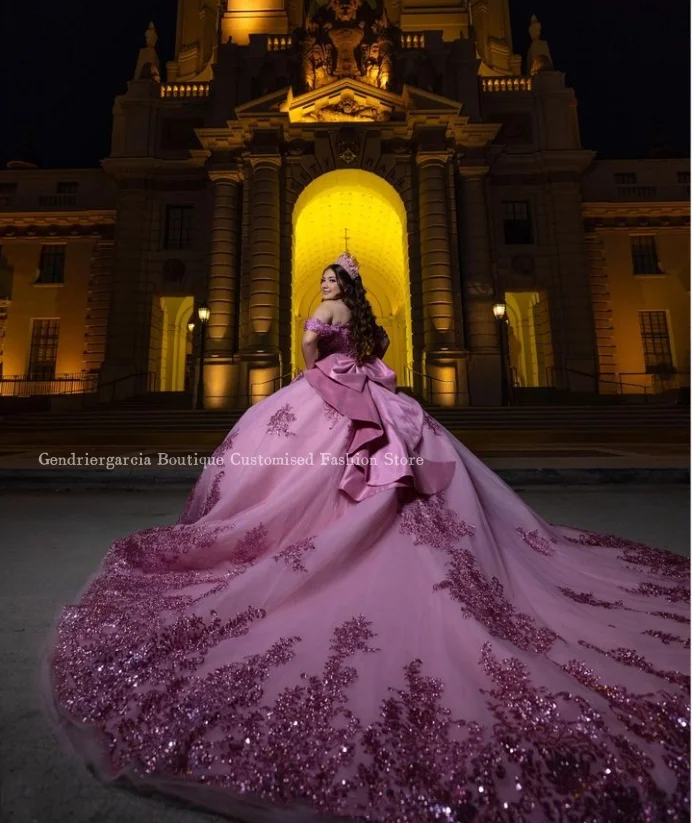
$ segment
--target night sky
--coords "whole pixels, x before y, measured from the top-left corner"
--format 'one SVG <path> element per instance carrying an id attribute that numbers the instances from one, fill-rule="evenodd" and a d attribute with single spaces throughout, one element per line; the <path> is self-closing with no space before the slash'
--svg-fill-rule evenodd
<path id="1" fill-rule="evenodd" d="M 0 110 L 3 114 L 0 138 L 0 169 L 13 157 L 31 152 L 41 167 L 95 167 L 109 153 L 112 101 L 131 78 L 149 19 L 153 19 L 159 33 L 158 51 L 162 64 L 172 58 L 175 33 L 176 0 L 120 0 L 116 3 L 87 3 L 70 0 L 36 0 L 24 3 L 4 3 L 2 66 L 0 77 Z M 603 157 L 643 157 L 663 142 L 675 156 L 689 156 L 689 5 L 687 0 L 530 0 L 511 0 L 515 51 L 525 55 L 529 43 L 528 26 L 531 14 L 536 12 L 543 25 L 543 37 L 548 40 L 556 68 L 566 73 L 568 84 L 577 91 L 584 147 L 597 150 Z"/>

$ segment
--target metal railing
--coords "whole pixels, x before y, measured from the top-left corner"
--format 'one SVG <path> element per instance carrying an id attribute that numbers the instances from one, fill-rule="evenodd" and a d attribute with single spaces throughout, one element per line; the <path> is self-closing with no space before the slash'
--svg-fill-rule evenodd
<path id="1" fill-rule="evenodd" d="M 675 370 L 668 371 L 663 370 L 652 372 L 622 372 L 617 375 L 622 385 L 630 385 L 643 386 L 648 393 L 653 397 L 665 396 L 677 392 L 680 399 L 686 395 L 689 399 L 690 377 L 690 372 L 683 372 Z M 640 382 L 633 383 L 622 381 L 623 376 L 634 379 L 641 378 Z M 625 394 L 621 389 L 620 393 Z"/>
<path id="2" fill-rule="evenodd" d="M 159 388 L 159 375 L 155 372 L 139 372 L 132 374 L 123 376 L 101 384 L 98 387 L 98 399 L 100 403 L 104 403 L 113 402 L 118 399 L 127 399 L 130 397 L 137 397 L 150 393 L 157 392 Z M 128 390 L 122 398 L 118 398 L 118 389 L 128 381 L 132 384 L 131 391 Z"/>
<path id="3" fill-rule="evenodd" d="M 617 394 L 624 395 L 623 386 L 629 386 L 643 391 L 644 402 L 648 402 L 648 388 L 639 384 L 622 381 L 621 377 L 617 380 L 608 380 L 592 374 L 569 368 L 552 366 L 547 368 L 549 388 L 559 389 L 555 379 L 556 372 L 575 375 L 581 377 L 586 377 L 592 380 L 596 386 L 596 393 L 601 394 L 600 387 L 603 383 L 603 385 L 617 386 Z"/>
<path id="4" fill-rule="evenodd" d="M 0 380 L 0 397 L 24 397 L 62 395 L 91 393 L 96 391 L 98 384 L 98 375 L 94 373 L 76 373 L 72 374 L 60 374 L 50 378 L 40 378 L 24 375 L 3 376 Z"/>
<path id="5" fill-rule="evenodd" d="M 412 386 L 415 385 L 414 375 L 421 378 L 422 386 L 422 390 L 421 394 L 424 401 L 432 405 L 443 405 L 436 402 L 438 398 L 442 399 L 450 397 L 452 402 L 444 405 L 453 405 L 456 399 L 458 393 L 455 388 L 450 389 L 446 388 L 450 385 L 455 386 L 451 381 L 446 381 L 442 379 L 419 371 L 413 368 L 413 363 L 408 363 L 406 367 L 407 383 Z"/>
<path id="6" fill-rule="evenodd" d="M 289 377 L 293 380 L 302 369 L 294 368 L 293 370 L 266 380 L 252 383 L 250 389 L 249 403 L 252 404 L 269 396 L 283 386 L 282 381 Z M 261 386 L 265 386 L 271 383 L 271 390 L 257 394 L 254 388 Z"/>

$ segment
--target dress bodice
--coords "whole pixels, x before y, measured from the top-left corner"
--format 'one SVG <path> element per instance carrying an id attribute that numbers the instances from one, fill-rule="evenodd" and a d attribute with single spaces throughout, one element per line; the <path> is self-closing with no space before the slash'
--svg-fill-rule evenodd
<path id="1" fill-rule="evenodd" d="M 304 330 L 318 333 L 318 351 L 320 359 L 336 352 L 351 355 L 355 354 L 350 323 L 337 323 L 331 324 L 325 323 L 315 318 L 309 318 L 304 325 Z"/>

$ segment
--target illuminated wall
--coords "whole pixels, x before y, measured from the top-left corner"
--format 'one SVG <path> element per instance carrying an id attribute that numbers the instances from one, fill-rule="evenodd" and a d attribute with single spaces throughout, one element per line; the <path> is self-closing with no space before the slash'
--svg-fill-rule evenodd
<path id="1" fill-rule="evenodd" d="M 3 243 L 3 256 L 13 270 L 13 289 L 7 317 L 3 372 L 5 377 L 25 375 L 29 361 L 33 318 L 60 318 L 60 328 L 55 375 L 80 373 L 84 367 L 85 321 L 89 288 L 91 258 L 94 245 L 94 241 L 84 240 L 66 243 L 65 283 L 58 285 L 36 283 L 41 252 L 41 241 Z"/>
<path id="2" fill-rule="evenodd" d="M 386 329 L 392 343 L 384 361 L 397 372 L 399 385 L 406 385 L 406 364 L 412 361 L 410 303 L 405 205 L 394 188 L 375 174 L 359 170 L 339 170 L 322 175 L 305 188 L 295 206 L 294 217 L 292 305 L 294 322 L 292 360 L 299 369 L 304 365 L 300 344 L 304 322 L 312 313 L 321 300 L 319 285 L 323 270 L 344 251 L 344 230 L 348 229 L 349 249 L 360 262 L 364 286 L 378 321 Z"/>
<path id="3" fill-rule="evenodd" d="M 659 229 L 639 232 L 655 236 L 661 274 L 637 275 L 633 273 L 630 236 L 637 231 L 616 230 L 599 232 L 599 236 L 612 306 L 612 322 L 617 370 L 624 382 L 656 388 L 652 377 L 645 374 L 645 361 L 639 323 L 639 312 L 665 311 L 667 321 L 673 365 L 679 372 L 690 372 L 690 257 L 689 232 L 684 229 Z M 635 387 L 624 387 L 625 392 L 638 392 Z"/>

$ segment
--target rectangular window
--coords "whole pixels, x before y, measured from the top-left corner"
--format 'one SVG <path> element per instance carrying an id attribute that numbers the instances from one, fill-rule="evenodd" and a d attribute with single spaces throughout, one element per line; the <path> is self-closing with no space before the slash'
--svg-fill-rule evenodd
<path id="1" fill-rule="evenodd" d="M 11 205 L 17 192 L 18 187 L 16 183 L 0 183 L 0 206 L 7 206 Z"/>
<path id="2" fill-rule="evenodd" d="M 192 227 L 194 208 L 192 205 L 168 205 L 166 208 L 166 213 L 164 239 L 164 248 L 169 249 L 185 249 L 191 247 L 192 233 Z"/>
<path id="3" fill-rule="evenodd" d="M 661 370 L 672 370 L 673 366 L 666 312 L 662 311 L 639 311 L 639 322 L 646 369 L 647 373 L 654 373 Z"/>
<path id="4" fill-rule="evenodd" d="M 54 379 L 57 355 L 60 321 L 59 318 L 33 319 L 28 373 L 27 378 L 37 380 Z"/>
<path id="5" fill-rule="evenodd" d="M 658 261 L 655 235 L 632 235 L 630 238 L 633 272 L 635 275 L 658 274 L 662 273 L 660 269 Z"/>
<path id="6" fill-rule="evenodd" d="M 530 206 L 529 201 L 503 201 L 503 215 L 504 241 L 506 245 L 525 244 L 529 244 L 533 243 L 533 233 L 530 212 Z"/>
<path id="7" fill-rule="evenodd" d="M 74 194 L 78 193 L 79 188 L 79 184 L 74 181 L 59 181 L 56 186 L 56 194 Z"/>
<path id="8" fill-rule="evenodd" d="M 63 244 L 47 244 L 42 246 L 38 277 L 35 283 L 51 283 L 55 284 L 64 283 L 65 260 L 66 246 Z"/>
<path id="9" fill-rule="evenodd" d="M 619 173 L 614 173 L 614 180 L 617 185 L 636 185 L 637 181 L 637 174 L 633 172 L 623 172 Z"/>

